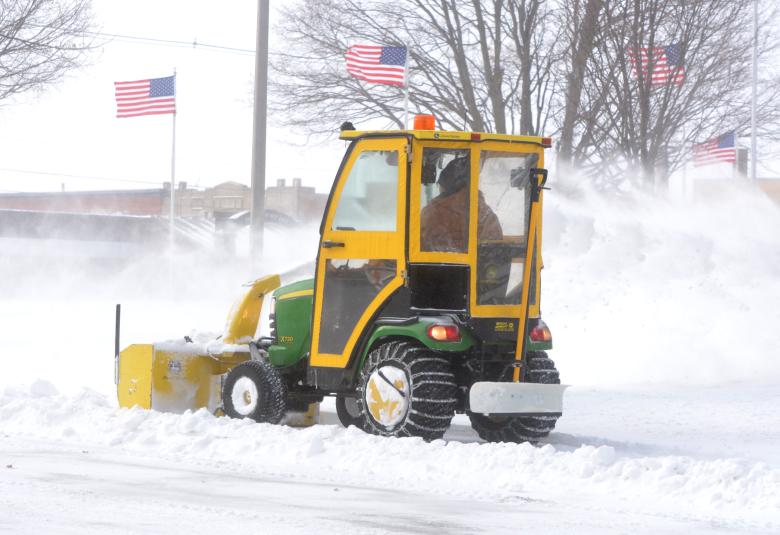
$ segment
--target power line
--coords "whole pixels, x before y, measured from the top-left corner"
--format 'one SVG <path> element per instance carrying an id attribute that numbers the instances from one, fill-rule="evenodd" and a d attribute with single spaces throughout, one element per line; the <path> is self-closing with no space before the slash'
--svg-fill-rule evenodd
<path id="1" fill-rule="evenodd" d="M 133 42 L 143 43 L 158 46 L 204 48 L 243 55 L 254 55 L 256 50 L 236 47 L 231 47 L 206 43 L 199 43 L 195 37 L 192 42 L 136 36 L 131 35 L 102 32 L 85 31 L 77 32 L 85 35 L 103 37 L 109 37 L 115 39 L 124 39 Z M 20 41 L 27 42 L 20 38 L 1 35 L 0 36 L 8 39 L 12 38 Z M 34 24 L 28 24 L 29 27 L 44 28 L 45 26 Z"/>
<path id="2" fill-rule="evenodd" d="M 83 32 L 87 35 L 129 40 L 131 42 L 136 42 L 153 45 L 160 46 L 203 48 L 209 49 L 242 55 L 254 55 L 256 50 L 205 43 L 198 42 L 196 37 L 192 42 L 136 36 L 101 32 Z"/>
<path id="3" fill-rule="evenodd" d="M 149 184 L 158 186 L 164 182 L 164 180 L 154 181 L 135 179 L 129 179 L 105 177 L 100 177 L 81 175 L 76 175 L 63 173 L 38 171 L 7 168 L 0 168 L 0 171 L 12 173 L 19 173 L 26 174 L 68 178 L 90 180 L 95 180 L 107 182 L 119 182 L 145 184 Z"/>

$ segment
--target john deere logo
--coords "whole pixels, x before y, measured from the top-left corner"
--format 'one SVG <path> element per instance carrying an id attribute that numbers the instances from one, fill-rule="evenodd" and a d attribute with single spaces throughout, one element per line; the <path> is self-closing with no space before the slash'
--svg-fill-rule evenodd
<path id="1" fill-rule="evenodd" d="M 495 332 L 514 332 L 514 323 L 510 321 L 499 321 L 495 323 Z"/>

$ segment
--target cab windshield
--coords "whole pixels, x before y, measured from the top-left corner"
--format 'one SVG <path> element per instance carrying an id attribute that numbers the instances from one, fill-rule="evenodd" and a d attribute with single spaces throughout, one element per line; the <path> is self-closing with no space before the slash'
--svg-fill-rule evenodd
<path id="1" fill-rule="evenodd" d="M 470 188 L 470 151 L 465 149 L 424 148 L 423 153 L 423 161 L 421 183 L 420 250 L 426 252 L 444 252 L 467 253 L 469 244 L 468 239 Z"/>

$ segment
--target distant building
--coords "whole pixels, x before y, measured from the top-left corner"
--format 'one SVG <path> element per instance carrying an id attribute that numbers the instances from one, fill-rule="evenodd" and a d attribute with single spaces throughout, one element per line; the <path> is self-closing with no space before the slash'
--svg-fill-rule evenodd
<path id="1" fill-rule="evenodd" d="M 79 214 L 124 215 L 161 215 L 164 203 L 163 196 L 169 193 L 161 189 L 142 189 L 137 190 L 114 190 L 70 192 L 48 192 L 6 193 L 0 194 L 0 209 Z"/>
<path id="2" fill-rule="evenodd" d="M 155 189 L 52 192 L 5 193 L 0 195 L 0 209 L 80 214 L 107 215 L 121 215 L 168 216 L 170 208 L 170 183 L 165 183 L 162 188 Z M 211 188 L 197 189 L 188 187 L 187 182 L 183 181 L 176 184 L 175 199 L 176 216 L 183 218 L 203 218 L 213 221 L 218 225 L 227 219 L 244 220 L 241 216 L 251 210 L 251 187 L 232 181 L 223 182 Z M 316 193 L 315 188 L 302 186 L 301 179 L 295 178 L 290 186 L 286 186 L 284 179 L 277 180 L 277 185 L 266 189 L 266 207 L 268 220 L 302 223 L 320 219 L 328 196 Z"/>
<path id="3" fill-rule="evenodd" d="M 775 202 L 780 206 L 780 179 L 759 179 L 755 181 L 759 188 Z"/>
<path id="4" fill-rule="evenodd" d="M 266 209 L 281 213 L 300 223 L 315 221 L 321 221 L 328 195 L 316 193 L 315 187 L 303 187 L 301 178 L 292 178 L 292 186 L 287 186 L 285 179 L 278 179 L 276 186 L 271 186 L 266 189 L 265 199 Z"/>

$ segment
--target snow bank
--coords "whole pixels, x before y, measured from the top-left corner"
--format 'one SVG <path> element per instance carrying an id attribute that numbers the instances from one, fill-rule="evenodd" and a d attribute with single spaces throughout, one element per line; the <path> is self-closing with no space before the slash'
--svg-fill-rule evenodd
<path id="1" fill-rule="evenodd" d="M 708 385 L 734 381 L 776 381 L 780 376 L 780 359 L 776 358 L 780 341 L 780 233 L 780 210 L 769 199 L 750 191 L 735 192 L 732 197 L 704 205 L 674 204 L 657 198 L 635 195 L 619 200 L 602 198 L 580 186 L 565 185 L 559 193 L 555 188 L 545 197 L 544 262 L 542 301 L 543 314 L 553 333 L 555 348 L 552 355 L 561 369 L 564 382 L 597 385 L 664 383 Z"/>
<path id="2" fill-rule="evenodd" d="M 538 500 L 593 498 L 621 503 L 630 508 L 648 511 L 673 511 L 692 517 L 780 524 L 780 470 L 767 465 L 730 459 L 700 460 L 682 456 L 630 456 L 618 454 L 611 446 L 583 446 L 567 452 L 550 445 L 478 444 L 438 441 L 429 444 L 417 439 L 388 439 L 367 435 L 357 429 L 326 425 L 300 429 L 215 417 L 203 410 L 181 415 L 113 408 L 106 397 L 88 390 L 69 397 L 57 393 L 53 386 L 39 383 L 30 390 L 8 389 L 0 396 L 0 421 L 3 436 L 33 438 L 142 454 L 157 458 L 221 465 L 248 475 L 274 475 L 299 480 L 434 493 L 484 500 L 532 498 Z"/>

